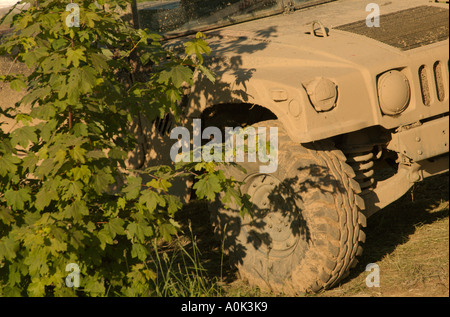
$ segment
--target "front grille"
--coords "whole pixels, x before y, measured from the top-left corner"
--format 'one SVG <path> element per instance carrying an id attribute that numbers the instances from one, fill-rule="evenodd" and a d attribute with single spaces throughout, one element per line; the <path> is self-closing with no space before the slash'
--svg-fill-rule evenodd
<path id="1" fill-rule="evenodd" d="M 404 51 L 423 46 L 442 41 L 449 37 L 449 10 L 447 9 L 425 5 L 380 16 L 380 27 L 368 27 L 365 20 L 360 21 L 336 27 L 335 29 L 354 33 L 368 37 L 384 43 L 398 48 Z"/>
<path id="2" fill-rule="evenodd" d="M 437 99 L 442 102 L 444 100 L 445 96 L 445 87 L 443 75 L 444 77 L 444 75 L 442 62 L 438 61 L 434 63 L 433 67 L 433 71 L 436 88 L 437 95 Z"/>
<path id="3" fill-rule="evenodd" d="M 420 86 L 421 91 L 422 101 L 425 106 L 430 106 L 433 99 L 437 100 L 440 102 L 444 101 L 445 97 L 445 83 L 448 82 L 448 78 L 445 78 L 448 73 L 444 71 L 444 64 L 440 61 L 436 61 L 430 69 L 427 65 L 421 65 L 418 70 L 418 74 Z M 447 68 L 448 66 L 448 60 L 447 62 Z"/>
<path id="4" fill-rule="evenodd" d="M 431 96 L 429 82 L 428 74 L 428 70 L 426 66 L 424 65 L 423 65 L 419 67 L 419 80 L 421 89 L 422 101 L 425 106 L 429 106 L 431 102 Z"/>

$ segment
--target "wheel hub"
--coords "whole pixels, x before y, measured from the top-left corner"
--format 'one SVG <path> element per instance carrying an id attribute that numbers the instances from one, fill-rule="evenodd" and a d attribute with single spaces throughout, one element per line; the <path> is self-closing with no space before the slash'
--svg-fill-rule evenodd
<path id="1" fill-rule="evenodd" d="M 248 217 L 248 225 L 244 225 L 243 227 L 249 239 L 253 241 L 256 248 L 260 251 L 274 257 L 285 257 L 292 253 L 296 246 L 300 236 L 299 232 L 298 207 L 292 200 L 286 199 L 286 190 L 282 183 L 274 176 L 267 174 L 258 174 L 250 176 L 246 182 L 247 186 L 247 192 L 250 196 L 253 203 L 253 207 L 254 217 Z"/>

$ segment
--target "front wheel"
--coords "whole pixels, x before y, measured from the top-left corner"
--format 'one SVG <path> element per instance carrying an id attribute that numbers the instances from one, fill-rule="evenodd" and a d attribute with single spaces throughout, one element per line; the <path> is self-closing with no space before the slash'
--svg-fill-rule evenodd
<path id="1" fill-rule="evenodd" d="M 243 162 L 238 164 L 248 172 L 229 165 L 224 173 L 244 183 L 241 187 L 243 194 L 249 194 L 253 203 L 252 216 L 248 215 L 241 217 L 237 209 L 225 209 L 218 200 L 210 206 L 217 235 L 222 241 L 232 263 L 238 267 L 240 275 L 251 284 L 266 289 L 287 294 L 296 294 L 304 292 L 314 292 L 332 287 L 348 274 L 349 269 L 357 263 L 356 256 L 361 254 L 365 236 L 362 230 L 367 220 L 360 210 L 364 208 L 364 201 L 357 195 L 360 191 L 358 183 L 353 179 L 354 173 L 351 167 L 345 163 L 345 156 L 330 143 L 320 142 L 304 145 L 292 142 L 280 123 L 276 119 L 255 124 L 254 127 L 278 127 L 278 169 L 272 173 L 260 173 L 260 162 Z"/>

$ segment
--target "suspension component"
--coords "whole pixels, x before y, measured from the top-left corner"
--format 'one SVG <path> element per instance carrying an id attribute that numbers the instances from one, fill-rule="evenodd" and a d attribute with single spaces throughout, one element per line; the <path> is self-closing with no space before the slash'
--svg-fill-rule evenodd
<path id="1" fill-rule="evenodd" d="M 365 195 L 374 188 L 375 184 L 374 173 L 374 161 L 377 157 L 374 153 L 375 146 L 371 145 L 364 146 L 353 146 L 353 147 L 344 149 L 344 152 L 347 158 L 347 162 L 353 169 L 356 175 L 355 179 L 360 185 L 362 191 L 360 195 Z"/>

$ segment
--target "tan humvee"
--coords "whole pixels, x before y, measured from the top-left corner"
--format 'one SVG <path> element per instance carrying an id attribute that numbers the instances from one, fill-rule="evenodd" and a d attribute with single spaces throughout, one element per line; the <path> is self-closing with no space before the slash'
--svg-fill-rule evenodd
<path id="1" fill-rule="evenodd" d="M 212 49 L 210 65 L 219 77 L 214 84 L 201 77 L 191 89 L 185 108 L 185 125 L 190 127 L 192 118 L 201 118 L 203 126 L 230 127 L 244 126 L 265 127 L 278 127 L 278 169 L 273 173 L 260 173 L 259 162 L 241 162 L 247 174 L 233 167 L 226 168 L 227 174 L 245 182 L 241 189 L 252 197 L 254 217 L 240 217 L 236 210 L 225 209 L 219 201 L 210 206 L 214 224 L 241 276 L 255 285 L 290 294 L 306 291 L 316 291 L 336 285 L 356 263 L 365 240 L 364 229 L 367 218 L 405 194 L 416 181 L 448 171 L 449 131 L 448 4 L 425 0 L 371 1 L 365 0 L 309 1 L 233 0 L 224 1 L 180 0 L 144 4 L 140 8 L 140 25 L 160 30 L 173 42 L 200 30 L 206 33 Z M 170 134 L 170 118 L 158 122 L 163 133 Z M 167 153 L 174 142 L 166 136 L 166 148 L 159 153 Z"/>

